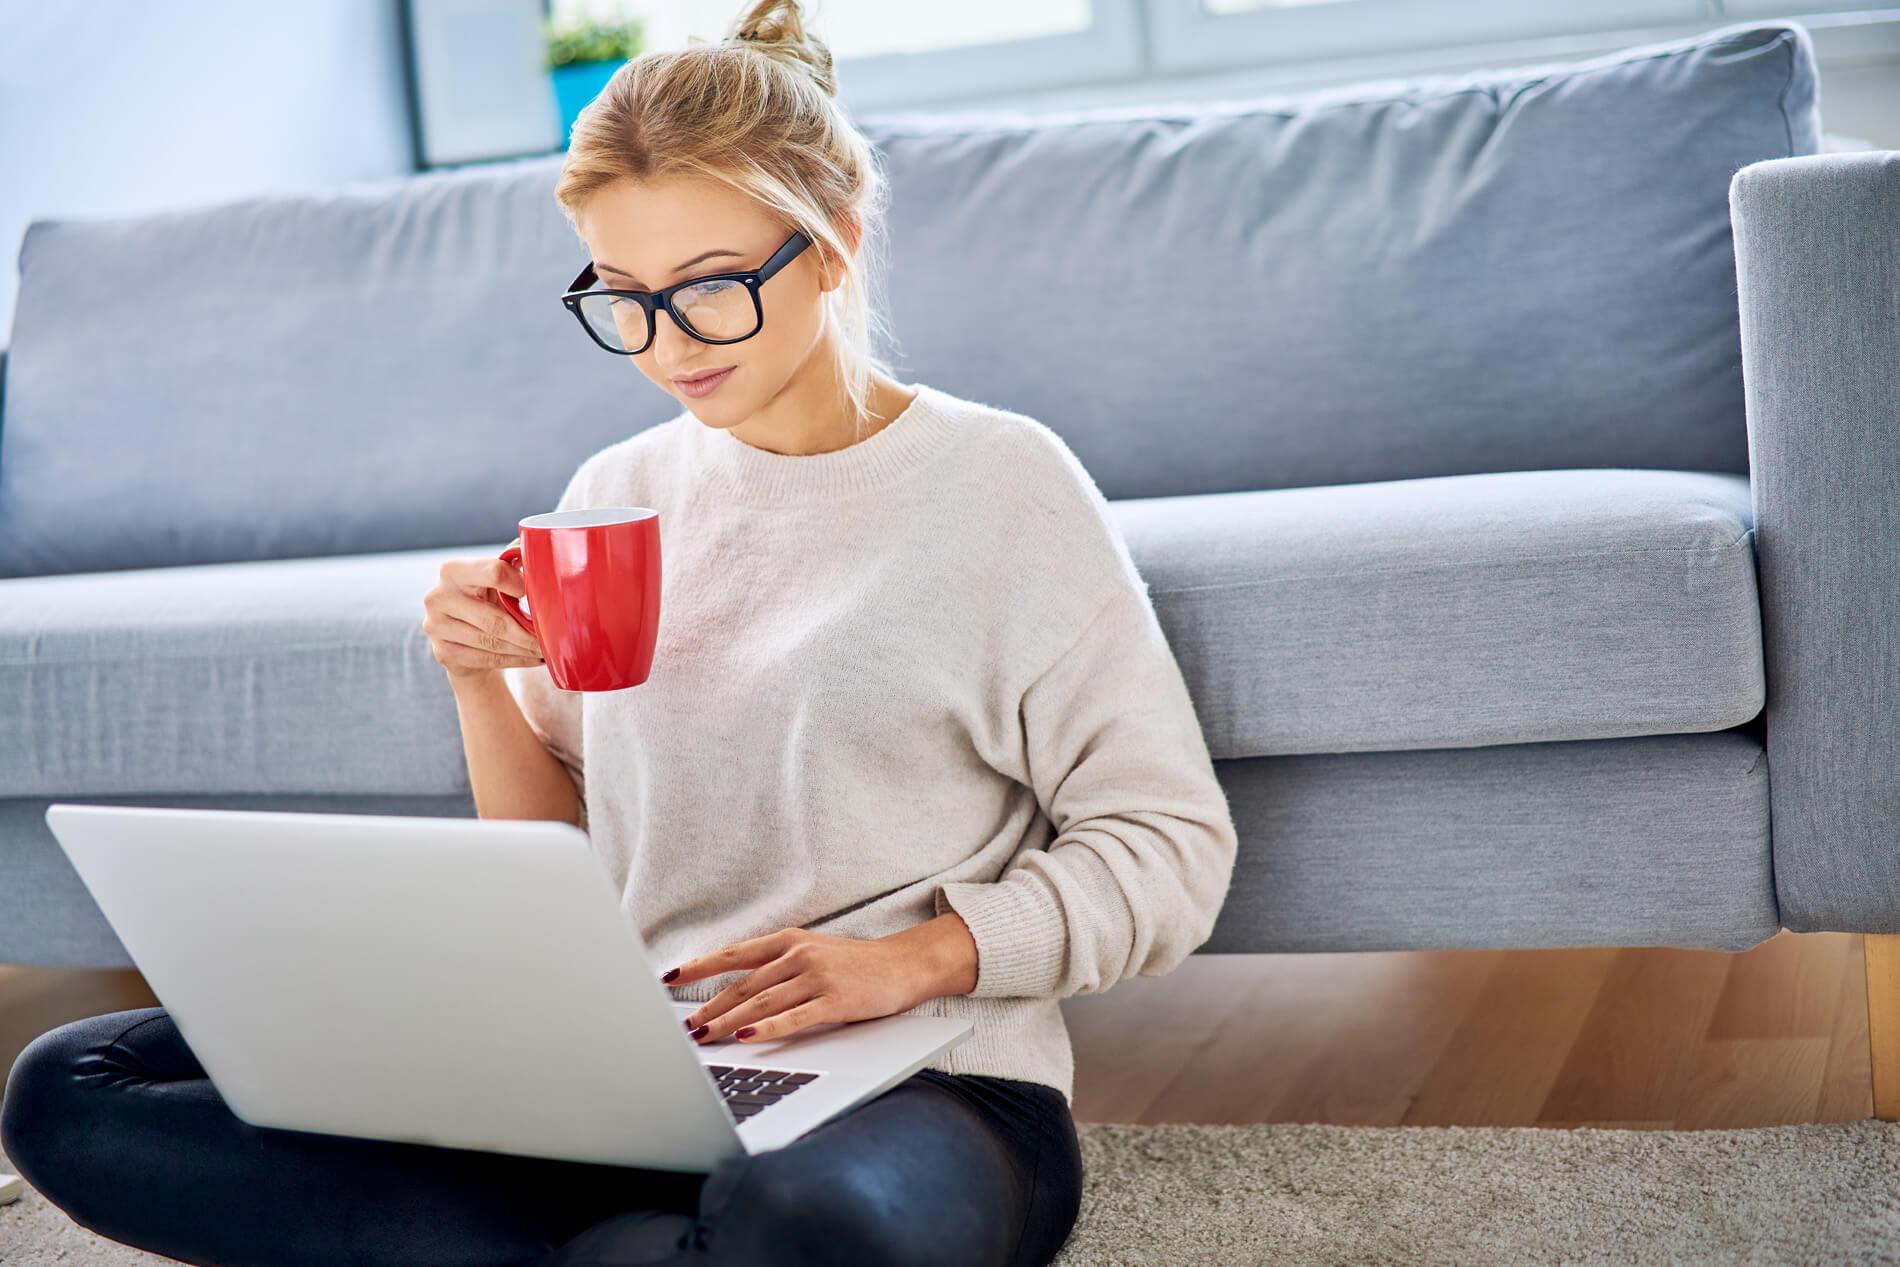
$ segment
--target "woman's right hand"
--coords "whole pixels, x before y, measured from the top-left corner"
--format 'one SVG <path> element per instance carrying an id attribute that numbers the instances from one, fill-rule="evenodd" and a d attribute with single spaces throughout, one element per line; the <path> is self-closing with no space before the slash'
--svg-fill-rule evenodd
<path id="1" fill-rule="evenodd" d="M 435 657 L 452 678 L 475 677 L 504 668 L 533 666 L 545 663 L 538 643 L 498 602 L 491 591 L 499 590 L 519 599 L 527 595 L 518 565 L 495 556 L 445 560 L 440 570 L 440 582 L 425 594 L 423 628 Z"/>

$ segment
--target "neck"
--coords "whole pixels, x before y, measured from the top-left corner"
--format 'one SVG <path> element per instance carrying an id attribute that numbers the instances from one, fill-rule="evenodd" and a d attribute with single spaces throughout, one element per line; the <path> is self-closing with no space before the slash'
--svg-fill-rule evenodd
<path id="1" fill-rule="evenodd" d="M 804 456 L 838 451 L 870 437 L 896 416 L 910 402 L 910 394 L 903 386 L 884 374 L 872 371 L 866 404 L 867 414 L 860 419 L 845 392 L 843 383 L 834 373 L 829 340 L 819 346 L 787 384 L 771 401 L 740 423 L 727 429 L 734 437 L 760 450 L 790 456 Z"/>
<path id="2" fill-rule="evenodd" d="M 702 424 L 689 414 L 681 417 L 688 460 L 697 475 L 719 484 L 723 496 L 750 506 L 814 506 L 874 492 L 902 482 L 940 457 L 957 438 L 959 413 L 954 400 L 921 384 L 898 387 L 909 400 L 890 420 L 857 443 L 810 454 L 781 453 L 749 444 L 728 430 Z"/>

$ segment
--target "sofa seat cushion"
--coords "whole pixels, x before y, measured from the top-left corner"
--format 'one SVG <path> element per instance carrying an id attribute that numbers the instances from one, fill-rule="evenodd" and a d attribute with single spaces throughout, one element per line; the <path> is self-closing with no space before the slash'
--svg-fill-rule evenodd
<path id="1" fill-rule="evenodd" d="M 1712 730 L 1744 723 L 1763 707 L 1763 675 L 1747 480 L 1723 474 L 1607 469 L 1510 473 L 1110 502 L 1181 666 L 1215 758 L 1516 743 Z M 0 693 L 12 714 L 0 732 L 0 797 L 186 792 L 435 795 L 469 790 L 454 697 L 421 629 L 422 601 L 445 559 L 500 552 L 499 543 L 439 549 L 12 578 L 0 582 Z"/>
<path id="2" fill-rule="evenodd" d="M 423 595 L 437 582 L 443 560 L 501 551 L 506 542 L 443 549 L 210 564 L 15 578 L 0 581 L 0 692 L 14 714 L 0 731 L 0 797 L 204 792 L 224 793 L 450 794 L 469 790 L 454 696 L 421 628 Z"/>
<path id="3" fill-rule="evenodd" d="M 1607 468 L 1488 473 L 1279 490 L 1111 501 L 1110 507 L 1146 582 L 1216 758 L 1566 741 L 1716 730 L 1740 725 L 1762 712 L 1765 690 L 1748 479 L 1724 473 Z"/>

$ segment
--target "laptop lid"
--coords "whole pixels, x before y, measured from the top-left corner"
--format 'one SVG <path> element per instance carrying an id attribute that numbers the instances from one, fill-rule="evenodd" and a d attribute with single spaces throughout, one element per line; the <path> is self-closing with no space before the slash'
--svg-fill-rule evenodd
<path id="1" fill-rule="evenodd" d="M 969 1023 L 915 1015 L 883 1018 L 769 1043 L 695 1046 L 679 1025 L 682 1006 L 670 997 L 585 834 L 568 822 L 55 804 L 46 811 L 48 826 L 233 1113 L 256 1125 L 594 1162 L 708 1172 L 726 1155 L 777 1145 L 898 1080 L 970 1033 Z M 737 1127 L 703 1066 L 715 1062 L 821 1069 L 821 1078 Z M 798 1060 L 830 1048 L 839 1058 L 828 1065 Z"/>

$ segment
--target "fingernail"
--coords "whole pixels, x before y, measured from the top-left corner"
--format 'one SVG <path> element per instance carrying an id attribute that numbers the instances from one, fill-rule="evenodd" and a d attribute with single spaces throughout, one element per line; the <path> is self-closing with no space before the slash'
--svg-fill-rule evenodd
<path id="1" fill-rule="evenodd" d="M 704 1023 L 691 1031 L 691 1037 L 696 1040 L 701 1039 L 707 1032 L 710 1027 Z"/>
<path id="2" fill-rule="evenodd" d="M 748 1026 L 736 1031 L 735 1037 L 742 1040 L 750 1037 L 756 1032 L 754 1027 Z"/>
<path id="3" fill-rule="evenodd" d="M 661 978 L 663 982 L 670 982 L 676 978 L 680 972 L 680 968 L 676 967 L 666 972 Z"/>

